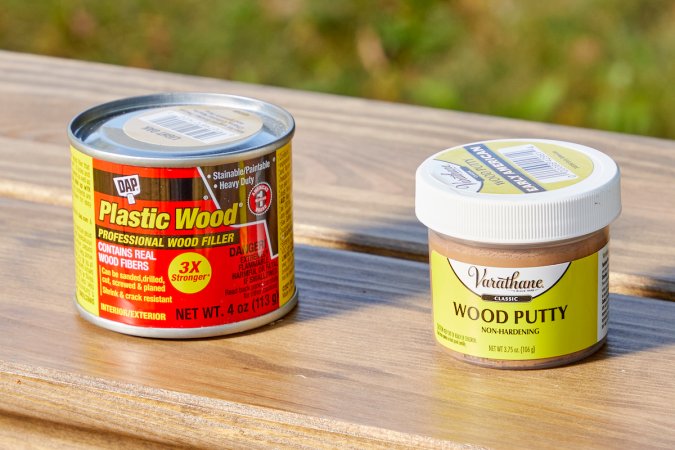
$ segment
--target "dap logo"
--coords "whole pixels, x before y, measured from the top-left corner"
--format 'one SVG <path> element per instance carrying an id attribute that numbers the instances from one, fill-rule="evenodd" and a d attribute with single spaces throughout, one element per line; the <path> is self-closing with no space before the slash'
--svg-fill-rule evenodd
<path id="1" fill-rule="evenodd" d="M 136 202 L 134 196 L 139 195 L 141 191 L 140 184 L 140 180 L 138 175 L 129 175 L 131 176 L 116 177 L 112 178 L 119 196 L 127 197 L 127 199 L 129 204 L 132 205 Z"/>

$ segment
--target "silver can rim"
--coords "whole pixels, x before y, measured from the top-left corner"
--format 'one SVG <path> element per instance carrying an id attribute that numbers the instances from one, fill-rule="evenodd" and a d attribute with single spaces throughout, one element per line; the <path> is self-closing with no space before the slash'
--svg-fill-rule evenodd
<path id="1" fill-rule="evenodd" d="M 289 112 L 280 106 L 261 100 L 249 97 L 219 93 L 193 92 L 165 92 L 153 94 L 122 98 L 94 106 L 79 113 L 72 119 L 67 128 L 70 144 L 79 151 L 94 158 L 115 163 L 145 167 L 190 167 L 238 162 L 244 159 L 250 159 L 269 154 L 291 141 L 295 131 L 295 120 Z M 103 149 L 87 144 L 82 137 L 87 126 L 95 129 L 103 123 L 119 115 L 135 111 L 170 106 L 184 106 L 186 105 L 208 105 L 232 107 L 237 106 L 260 115 L 264 112 L 284 125 L 284 131 L 267 142 L 242 149 L 235 152 L 228 152 L 229 145 L 224 145 L 220 151 L 212 151 L 206 154 L 202 153 L 158 156 L 135 156 Z M 86 137 L 91 133 L 89 129 Z"/>

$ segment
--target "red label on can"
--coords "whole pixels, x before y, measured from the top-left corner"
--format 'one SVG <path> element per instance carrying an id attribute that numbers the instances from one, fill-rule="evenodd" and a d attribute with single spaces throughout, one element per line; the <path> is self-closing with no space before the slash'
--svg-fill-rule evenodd
<path id="1" fill-rule="evenodd" d="M 292 234 L 290 144 L 259 158 L 218 165 L 184 168 L 153 168 L 113 163 L 92 158 L 72 148 L 74 208 L 78 303 L 87 312 L 105 319 L 137 327 L 156 328 L 198 328 L 232 324 L 268 314 L 278 309 L 295 295 Z"/>

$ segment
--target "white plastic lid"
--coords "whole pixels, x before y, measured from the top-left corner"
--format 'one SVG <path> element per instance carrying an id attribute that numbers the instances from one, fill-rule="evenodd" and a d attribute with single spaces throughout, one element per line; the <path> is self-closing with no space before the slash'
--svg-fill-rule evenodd
<path id="1" fill-rule="evenodd" d="M 516 244 L 539 243 L 568 239 L 592 233 L 605 227 L 618 217 L 621 211 L 619 168 L 609 156 L 589 147 L 567 142 L 539 139 L 510 139 L 478 142 L 450 148 L 434 155 L 420 165 L 416 173 L 416 215 L 421 222 L 434 231 L 459 239 L 496 244 Z"/>

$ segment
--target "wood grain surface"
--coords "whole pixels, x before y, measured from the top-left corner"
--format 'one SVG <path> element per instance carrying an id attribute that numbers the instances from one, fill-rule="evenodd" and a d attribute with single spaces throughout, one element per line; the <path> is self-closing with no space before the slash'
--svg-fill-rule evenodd
<path id="1" fill-rule="evenodd" d="M 281 447 L 308 448 L 512 448 L 532 447 L 633 448 L 675 448 L 675 303 L 654 298 L 675 300 L 675 247 L 671 222 L 675 220 L 675 200 L 663 190 L 675 177 L 675 145 L 670 141 L 593 131 L 223 81 L 0 51 L 0 284 L 0 447 L 62 448 Z M 252 96 L 284 106 L 297 118 L 294 158 L 297 281 L 300 291 L 300 306 L 281 320 L 257 330 L 226 337 L 188 341 L 165 341 L 130 337 L 98 328 L 79 318 L 72 303 L 74 280 L 67 122 L 81 110 L 106 100 L 159 91 L 210 91 Z M 475 367 L 453 359 L 432 337 L 425 228 L 413 217 L 414 170 L 424 158 L 444 148 L 481 139 L 520 136 L 568 140 L 593 146 L 612 155 L 622 167 L 624 213 L 613 227 L 610 330 L 608 344 L 597 354 L 575 365 L 541 371 L 499 371 Z"/>
<path id="2" fill-rule="evenodd" d="M 319 448 L 476 447 L 514 448 L 531 447 L 634 448 L 675 446 L 675 342 L 675 302 L 612 295 L 609 344 L 597 354 L 579 364 L 543 371 L 500 371 L 480 368 L 456 361 L 433 341 L 426 263 L 303 245 L 297 247 L 297 275 L 301 298 L 299 307 L 280 321 L 255 331 L 227 337 L 189 341 L 164 341 L 130 337 L 95 327 L 77 316 L 71 303 L 73 289 L 72 232 L 69 208 L 0 197 L 0 263 L 3 286 L 0 309 L 0 410 L 3 423 L 34 423 L 58 434 L 67 430 L 91 431 L 93 441 L 121 434 L 123 441 L 145 445 L 248 446 L 256 448 L 284 446 Z"/>
<path id="3" fill-rule="evenodd" d="M 0 144 L 3 149 L 0 161 L 0 195 L 66 205 L 70 202 L 69 165 L 65 129 L 73 115 L 95 104 L 122 97 L 161 91 L 210 91 L 252 96 L 286 107 L 297 119 L 297 131 L 294 143 L 294 174 L 296 233 L 298 242 L 331 248 L 339 248 L 422 261 L 427 258 L 426 230 L 414 217 L 414 171 L 421 161 L 444 148 L 479 140 L 506 137 L 539 137 L 572 141 L 598 148 L 615 158 L 622 170 L 623 216 L 613 225 L 611 292 L 674 300 L 675 296 L 675 242 L 672 225 L 675 220 L 675 197 L 667 189 L 675 178 L 675 144 L 671 141 L 395 104 L 195 77 L 5 52 L 0 52 Z"/>

